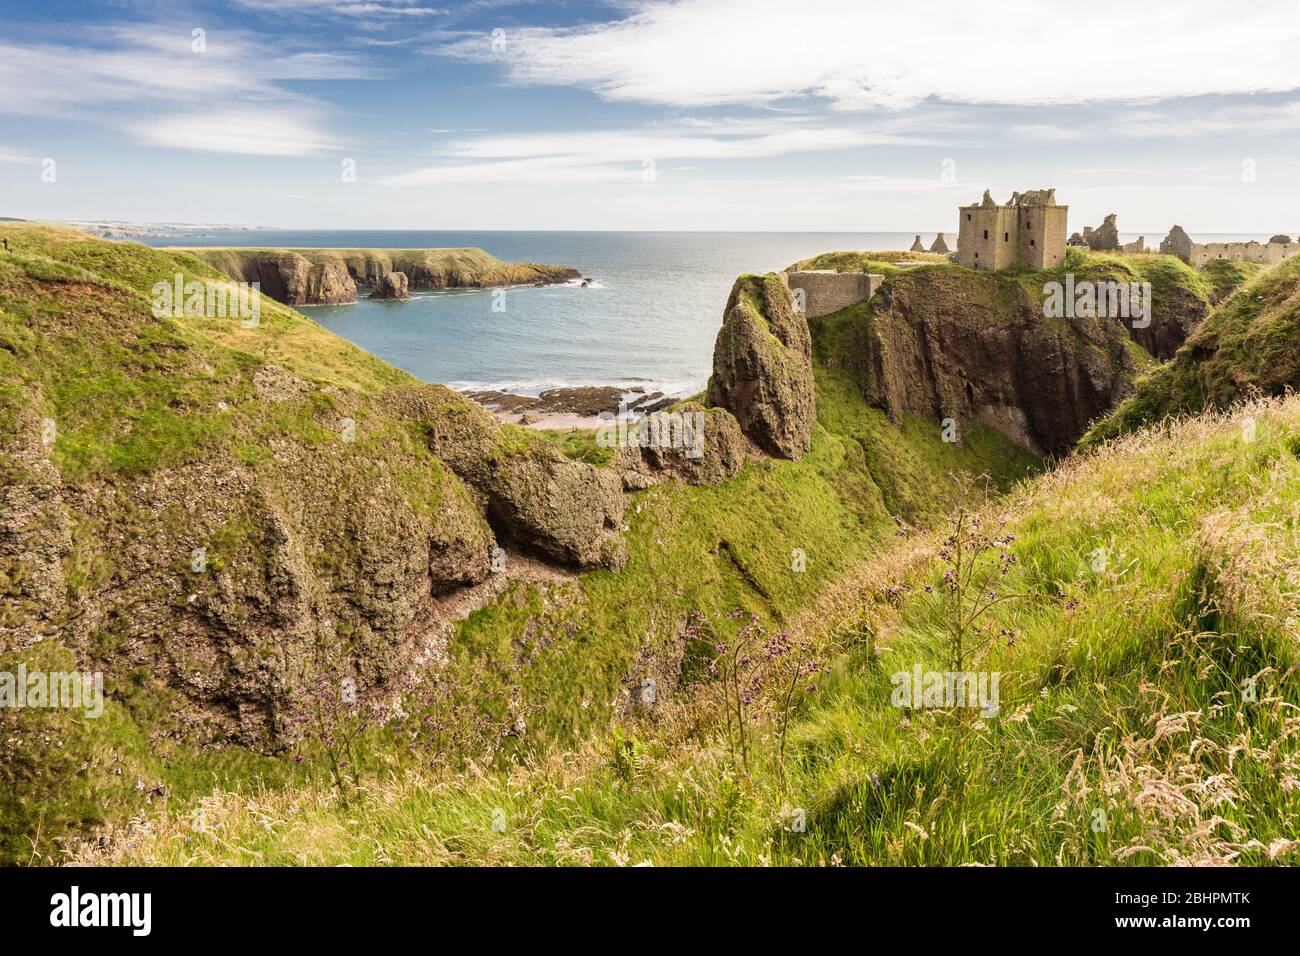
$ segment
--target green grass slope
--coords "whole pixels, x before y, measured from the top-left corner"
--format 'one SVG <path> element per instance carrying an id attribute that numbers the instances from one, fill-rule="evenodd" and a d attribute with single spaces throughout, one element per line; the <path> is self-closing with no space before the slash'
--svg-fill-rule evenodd
<path id="1" fill-rule="evenodd" d="M 1096 424 L 1080 442 L 1090 446 L 1171 416 L 1194 414 L 1206 408 L 1222 409 L 1250 395 L 1277 395 L 1300 386 L 1300 360 L 1295 345 L 1300 329 L 1300 260 L 1291 259 L 1261 273 L 1223 302 L 1169 361 L 1138 382 L 1135 393 L 1110 415 Z"/>
<path id="2" fill-rule="evenodd" d="M 317 785 L 266 793 L 215 793 L 203 801 L 205 828 L 196 832 L 187 804 L 149 818 L 107 849 L 83 849 L 80 860 L 157 864 L 415 864 L 1006 865 L 1281 864 L 1295 862 L 1300 845 L 1300 691 L 1297 687 L 1300 560 L 1300 398 L 1264 402 L 1129 436 L 1021 487 L 981 516 L 988 535 L 1007 543 L 978 549 L 974 567 L 1002 602 L 969 619 L 969 636 L 984 638 L 984 650 L 967 654 L 966 667 L 1001 674 L 1000 708 L 986 718 L 962 708 L 893 707 L 891 674 L 949 666 L 953 599 L 943 582 L 954 561 L 946 532 L 908 536 L 858 569 L 790 627 L 830 635 L 816 691 L 800 693 L 784 736 L 777 708 L 756 725 L 748 760 L 738 761 L 709 679 L 658 717 L 610 719 L 593 744 L 496 773 L 383 775 L 346 806 L 330 788 Z"/>
<path id="3" fill-rule="evenodd" d="M 418 383 L 289 308 L 264 300 L 257 328 L 228 319 L 151 317 L 150 288 L 160 280 L 224 281 L 223 274 L 185 252 L 91 239 L 70 230 L 6 224 L 11 250 L 0 254 L 0 464 L 9 506 L 28 503 L 56 477 L 65 502 L 0 541 L 0 593 L 17 616 L 0 627 L 40 620 L 41 642 L 0 649 L 5 662 L 111 663 L 136 654 L 130 670 L 110 675 L 108 708 L 100 721 L 49 711 L 13 713 L 18 758 L 0 767 L 0 859 L 51 862 L 70 838 L 169 806 L 195 808 L 207 793 L 272 789 L 319 778 L 326 756 L 305 747 L 301 764 L 232 746 L 213 748 L 196 722 L 177 720 L 177 690 L 138 657 L 144 648 L 123 638 L 141 608 L 164 609 L 193 625 L 184 569 L 197 521 L 228 591 L 193 590 L 238 626 L 276 609 L 286 568 L 268 563 L 283 537 L 279 515 L 307 539 L 302 563 L 324 590 L 311 600 L 332 600 L 329 588 L 351 589 L 364 607 L 385 597 L 389 577 L 371 591 L 364 576 L 410 548 L 409 527 L 460 533 L 477 520 L 465 489 L 426 445 L 422 424 L 394 417 L 389 401 Z M 683 658 L 680 627 L 694 609 L 743 606 L 775 625 L 788 620 L 849 567 L 890 540 L 897 515 L 910 524 L 932 523 L 967 494 L 950 474 L 988 474 L 990 489 L 1006 489 L 1036 464 L 991 430 L 969 436 L 964 448 L 946 444 L 932 423 L 908 420 L 898 428 L 863 403 L 831 367 L 817 370 L 819 416 L 811 452 L 798 463 L 751 460 L 735 481 L 709 489 L 663 484 L 632 496 L 625 517 L 629 560 L 622 572 L 528 574 L 455 630 L 443 683 L 487 726 L 516 713 L 528 726 L 493 744 L 497 767 L 535 760 L 587 739 L 625 709 L 628 685 L 648 670 L 671 672 Z M 32 540 L 51 544 L 59 592 L 51 609 L 35 607 L 23 552 Z M 426 754 L 380 734 L 364 741 L 366 768 L 418 768 Z M 492 454 L 525 456 L 548 439 L 506 426 Z M 202 677 L 213 664 L 179 645 L 168 666 Z M 278 395 L 258 376 L 269 363 L 300 379 Z M 31 455 L 42 418 L 57 422 L 57 438 L 45 455 Z M 342 416 L 357 420 L 357 442 L 344 447 L 335 434 Z M 447 418 L 461 418 L 465 400 L 446 392 Z M 72 647 L 60 629 L 75 624 L 89 643 Z M 579 457 L 591 450 L 583 442 L 566 442 Z M 173 497 L 161 511 L 140 505 Z M 363 626 L 348 641 L 374 639 Z M 228 596 L 255 595 L 247 606 Z"/>

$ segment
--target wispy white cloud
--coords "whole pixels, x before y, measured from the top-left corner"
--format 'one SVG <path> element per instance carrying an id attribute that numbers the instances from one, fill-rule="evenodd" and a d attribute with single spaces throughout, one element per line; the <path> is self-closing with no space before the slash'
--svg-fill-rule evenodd
<path id="1" fill-rule="evenodd" d="M 812 98 L 840 110 L 908 107 L 930 98 L 958 103 L 1049 104 L 1152 100 L 1209 94 L 1289 91 L 1300 88 L 1300 14 L 1293 3 L 1242 4 L 1227 12 L 1219 0 L 1090 0 L 1086 8 L 1063 8 L 1057 0 L 1005 0 L 996 4 L 974 4 L 964 0 L 869 4 L 855 0 L 691 0 L 633 0 L 630 15 L 613 22 L 569 28 L 528 28 L 506 33 L 504 48 L 485 37 L 462 38 L 434 49 L 453 58 L 502 64 L 511 83 L 580 86 L 608 99 L 687 107 L 770 104 L 795 98 Z"/>
<path id="2" fill-rule="evenodd" d="M 382 179 L 387 185 L 406 186 L 458 183 L 520 182 L 549 183 L 637 179 L 649 165 L 669 160 L 723 160 L 750 159 L 846 149 L 879 144 L 914 144 L 922 140 L 885 128 L 870 130 L 845 126 L 813 125 L 798 116 L 785 121 L 686 123 L 656 128 L 595 131 L 495 134 L 455 140 L 434 152 L 443 162 Z"/>
<path id="3" fill-rule="evenodd" d="M 33 164 L 39 162 L 38 158 L 7 147 L 0 146 L 0 163 L 23 164 Z"/>
<path id="4" fill-rule="evenodd" d="M 295 15 L 310 13 L 321 15 L 337 14 L 351 17 L 386 16 L 400 18 L 439 16 L 447 15 L 449 11 L 445 8 L 424 5 L 413 0 L 236 0 L 238 6 L 259 11 L 289 13 Z"/>
<path id="5" fill-rule="evenodd" d="M 373 75 L 369 69 L 340 54 L 307 50 L 283 52 L 248 33 L 209 31 L 202 38 L 201 50 L 189 32 L 144 25 L 103 30 L 94 46 L 0 42 L 0 113 L 62 117 L 111 123 L 154 145 L 265 155 L 298 155 L 327 148 L 334 138 L 323 131 L 321 104 L 285 85 L 290 82 L 365 78 Z M 232 128 L 221 129 L 220 115 L 246 132 L 243 138 Z"/>
<path id="6" fill-rule="evenodd" d="M 241 109 L 187 112 L 154 116 L 129 124 L 125 127 L 142 141 L 154 145 L 189 150 L 269 156 L 301 156 L 342 148 L 342 144 L 326 139 L 310 116 L 304 117 L 297 110 L 249 107 Z"/>
<path id="7" fill-rule="evenodd" d="M 1015 124 L 1007 130 L 1014 137 L 1030 140 L 1086 142 L 1151 139 L 1184 139 L 1193 140 L 1222 135 L 1259 136 L 1293 134 L 1300 130 L 1300 100 L 1263 103 L 1235 102 L 1230 105 L 1212 105 L 1199 101 L 1190 104 L 1180 103 L 1177 109 L 1165 107 L 1123 111 L 1095 110 L 1078 116 L 1078 122 L 1030 124 Z"/>

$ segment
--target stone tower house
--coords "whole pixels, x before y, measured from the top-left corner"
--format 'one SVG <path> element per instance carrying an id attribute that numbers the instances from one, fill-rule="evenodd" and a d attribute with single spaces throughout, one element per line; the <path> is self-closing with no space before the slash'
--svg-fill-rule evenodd
<path id="1" fill-rule="evenodd" d="M 961 207 L 957 255 L 959 264 L 973 268 L 1000 270 L 1017 265 L 1036 270 L 1054 267 L 1062 262 L 1065 254 L 1068 206 L 1057 205 L 1053 188 L 1014 194 L 1005 205 L 997 205 L 987 189 L 980 204 Z"/>

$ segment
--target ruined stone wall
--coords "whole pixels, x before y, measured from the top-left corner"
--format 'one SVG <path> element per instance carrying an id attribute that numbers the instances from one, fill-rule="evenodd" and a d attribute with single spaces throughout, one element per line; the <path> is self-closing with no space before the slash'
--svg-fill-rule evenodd
<path id="1" fill-rule="evenodd" d="M 798 301 L 798 290 L 802 290 L 804 311 L 807 317 L 816 317 L 828 314 L 869 299 L 880 286 L 884 279 L 883 275 L 866 273 L 839 273 L 829 270 L 812 270 L 786 273 L 784 279 Z"/>
<path id="2" fill-rule="evenodd" d="M 1300 253 L 1300 243 L 1261 243 L 1252 241 L 1247 243 L 1210 243 L 1206 244 L 1192 243 L 1188 262 L 1194 266 L 1202 266 L 1217 259 L 1274 264 Z"/>

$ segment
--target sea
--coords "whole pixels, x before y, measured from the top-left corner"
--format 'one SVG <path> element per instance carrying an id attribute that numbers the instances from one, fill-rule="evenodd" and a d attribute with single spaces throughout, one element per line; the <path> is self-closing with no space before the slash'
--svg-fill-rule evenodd
<path id="1" fill-rule="evenodd" d="M 730 288 L 738 274 L 778 271 L 803 258 L 834 250 L 893 250 L 910 248 L 916 232 L 713 232 L 299 231 L 262 229 L 204 231 L 203 235 L 140 239 L 149 245 L 366 248 L 479 247 L 505 261 L 561 264 L 578 269 L 591 284 L 485 290 L 422 291 L 406 302 L 360 300 L 350 305 L 302 307 L 302 311 L 326 328 L 418 378 L 465 390 L 494 389 L 533 396 L 548 388 L 604 384 L 679 397 L 701 391 L 710 373 L 712 350 Z M 1196 241 L 1235 241 L 1268 236 L 1195 236 Z M 927 248 L 936 233 L 921 233 Z M 1148 246 L 1162 236 L 1148 233 Z"/>

